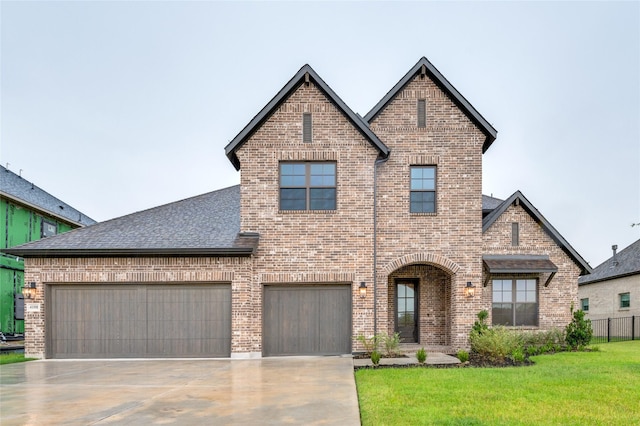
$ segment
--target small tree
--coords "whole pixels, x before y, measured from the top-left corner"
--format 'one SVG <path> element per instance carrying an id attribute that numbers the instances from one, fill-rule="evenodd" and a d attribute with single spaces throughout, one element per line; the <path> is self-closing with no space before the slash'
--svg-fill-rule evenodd
<path id="1" fill-rule="evenodd" d="M 570 307 L 573 318 L 571 322 L 566 327 L 565 332 L 567 345 L 574 350 L 584 348 L 591 340 L 593 333 L 591 322 L 591 319 L 584 319 L 585 313 L 581 310 L 574 311 L 573 302 Z"/>

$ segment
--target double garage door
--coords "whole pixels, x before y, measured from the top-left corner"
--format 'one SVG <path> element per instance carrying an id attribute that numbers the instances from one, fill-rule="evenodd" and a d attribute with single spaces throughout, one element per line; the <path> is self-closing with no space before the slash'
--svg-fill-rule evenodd
<path id="1" fill-rule="evenodd" d="M 51 358 L 217 357 L 229 357 L 231 352 L 231 289 L 229 284 L 131 284 L 112 285 L 54 285 L 50 287 L 47 310 L 47 356 Z M 327 355 L 351 353 L 351 285 L 323 285 L 275 286 L 265 285 L 264 290 L 262 338 L 264 356 L 300 355 Z"/>
<path id="2" fill-rule="evenodd" d="M 175 285 L 145 284 L 126 284 L 122 285 L 51 285 L 47 323 L 47 351 L 50 358 L 113 358 L 136 357 L 230 357 L 231 335 L 231 290 L 229 284 L 210 284 L 202 285 L 180 284 Z"/>

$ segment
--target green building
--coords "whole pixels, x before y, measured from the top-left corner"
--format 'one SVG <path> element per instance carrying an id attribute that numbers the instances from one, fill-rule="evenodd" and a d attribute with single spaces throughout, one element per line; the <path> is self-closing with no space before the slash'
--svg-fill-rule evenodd
<path id="1" fill-rule="evenodd" d="M 28 181 L 4 167 L 0 166 L 0 250 L 50 236 L 95 223 L 92 219 Z M 24 259 L 2 253 L 0 257 L 0 331 L 6 336 L 16 335 L 24 333 L 24 302 L 22 292 L 24 281 Z"/>

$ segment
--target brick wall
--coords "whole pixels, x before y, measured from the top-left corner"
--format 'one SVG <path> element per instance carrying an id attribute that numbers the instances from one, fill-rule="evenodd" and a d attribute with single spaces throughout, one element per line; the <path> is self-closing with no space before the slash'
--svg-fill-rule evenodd
<path id="1" fill-rule="evenodd" d="M 149 258 L 25 258 L 25 282 L 36 282 L 37 288 L 36 298 L 28 303 L 40 303 L 40 312 L 26 312 L 25 331 L 26 335 L 25 348 L 25 355 L 29 357 L 45 358 L 45 321 L 47 305 L 44 300 L 45 286 L 58 284 L 167 283 L 230 282 L 232 289 L 232 322 L 235 326 L 232 332 L 232 353 L 260 351 L 260 335 L 244 331 L 253 329 L 252 317 L 256 295 L 261 290 L 252 285 L 251 266 L 251 258 L 165 258 L 153 257 Z"/>
<path id="2" fill-rule="evenodd" d="M 564 327 L 571 319 L 570 308 L 572 301 L 578 309 L 577 299 L 578 279 L 581 270 L 573 261 L 531 217 L 521 206 L 512 205 L 501 215 L 483 235 L 483 252 L 488 255 L 497 254 L 548 255 L 550 260 L 558 267 L 558 271 L 548 286 L 543 286 L 549 275 L 545 273 L 538 277 L 539 329 L 548 329 L 554 327 Z M 492 286 L 490 281 L 486 288 L 482 289 L 482 298 L 484 309 L 488 310 L 491 316 L 492 296 Z M 512 246 L 512 226 L 514 222 L 519 223 L 520 246 Z"/>
<path id="3" fill-rule="evenodd" d="M 457 269 L 450 277 L 450 296 L 448 300 L 449 328 L 445 338 L 454 347 L 467 347 L 468 332 L 480 307 L 480 298 L 465 299 L 462 290 L 469 280 L 479 287 L 481 278 L 481 194 L 483 134 L 430 78 L 416 76 L 385 108 L 371 123 L 371 128 L 391 150 L 392 154 L 387 162 L 379 167 L 378 190 L 378 272 L 396 260 L 423 253 L 434 255 L 429 262 L 410 261 L 416 263 L 428 263 L 447 271 L 446 265 L 455 264 Z M 435 214 L 423 214 L 409 213 L 410 165 L 437 165 L 437 210 Z M 417 99 L 426 99 L 426 127 L 418 129 L 417 122 Z M 380 319 L 385 325 L 394 321 L 388 304 L 383 298 L 384 310 L 390 313 Z M 386 288 L 387 276 L 381 276 L 382 281 Z"/>
<path id="4" fill-rule="evenodd" d="M 241 164 L 241 230 L 260 233 L 260 243 L 254 259 L 254 281 L 259 287 L 264 283 L 274 284 L 352 282 L 353 304 L 353 334 L 373 334 L 372 311 L 372 294 L 363 299 L 358 296 L 358 284 L 363 281 L 371 285 L 373 278 L 373 246 L 372 242 L 373 212 L 373 168 L 378 152 L 314 84 L 301 85 L 236 152 Z M 337 209 L 333 211 L 279 211 L 279 165 L 280 161 L 335 161 L 337 166 Z M 312 115 L 312 143 L 302 142 L 302 116 L 309 111 Z M 257 302 L 253 315 L 256 334 L 261 330 L 261 302 Z"/>

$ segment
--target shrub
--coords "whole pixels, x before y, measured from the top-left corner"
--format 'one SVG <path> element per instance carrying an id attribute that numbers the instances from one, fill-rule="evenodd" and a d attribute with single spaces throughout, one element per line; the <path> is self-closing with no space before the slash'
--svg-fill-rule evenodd
<path id="1" fill-rule="evenodd" d="M 489 315 L 487 310 L 481 310 L 481 311 L 477 313 L 477 316 L 478 320 L 474 322 L 473 326 L 472 327 L 472 332 L 476 332 L 481 335 L 484 331 L 488 330 L 488 326 L 486 323 L 488 316 Z"/>
<path id="2" fill-rule="evenodd" d="M 383 345 L 385 350 L 385 355 L 388 357 L 392 357 L 399 353 L 400 338 L 400 334 L 395 332 L 392 336 L 385 333 L 380 333 L 378 336 Z"/>
<path id="3" fill-rule="evenodd" d="M 571 306 L 571 311 L 573 318 L 571 322 L 565 327 L 566 342 L 569 347 L 574 350 L 585 347 L 591 340 L 593 333 L 590 319 L 584 319 L 585 313 L 581 310 L 573 311 L 573 303 Z"/>
<path id="4" fill-rule="evenodd" d="M 521 334 L 524 351 L 528 356 L 546 353 L 560 352 L 565 350 L 565 338 L 564 331 L 558 328 L 554 328 L 549 330 L 528 332 L 523 332 Z"/>
<path id="5" fill-rule="evenodd" d="M 356 337 L 356 340 L 361 343 L 364 348 L 367 355 L 371 355 L 372 352 L 378 349 L 379 343 L 379 336 L 377 335 L 367 337 L 361 334 Z"/>
<path id="6" fill-rule="evenodd" d="M 426 361 L 427 355 L 427 354 L 424 348 L 421 348 L 417 351 L 416 356 L 416 357 L 419 363 L 422 364 Z"/>
<path id="7" fill-rule="evenodd" d="M 522 347 L 518 347 L 511 353 L 510 358 L 516 363 L 523 363 L 525 360 L 525 355 Z"/>
<path id="8" fill-rule="evenodd" d="M 501 326 L 496 326 L 480 332 L 473 330 L 470 335 L 470 341 L 472 350 L 482 356 L 494 361 L 503 361 L 518 348 L 521 348 L 522 345 L 519 333 L 512 331 Z"/>
<path id="9" fill-rule="evenodd" d="M 373 350 L 371 354 L 371 360 L 374 365 L 374 366 L 378 366 L 381 358 L 381 354 L 377 350 Z"/>
<path id="10" fill-rule="evenodd" d="M 469 354 L 466 350 L 462 349 L 457 352 L 457 358 L 461 361 L 459 362 L 464 363 L 468 361 L 469 359 Z"/>

